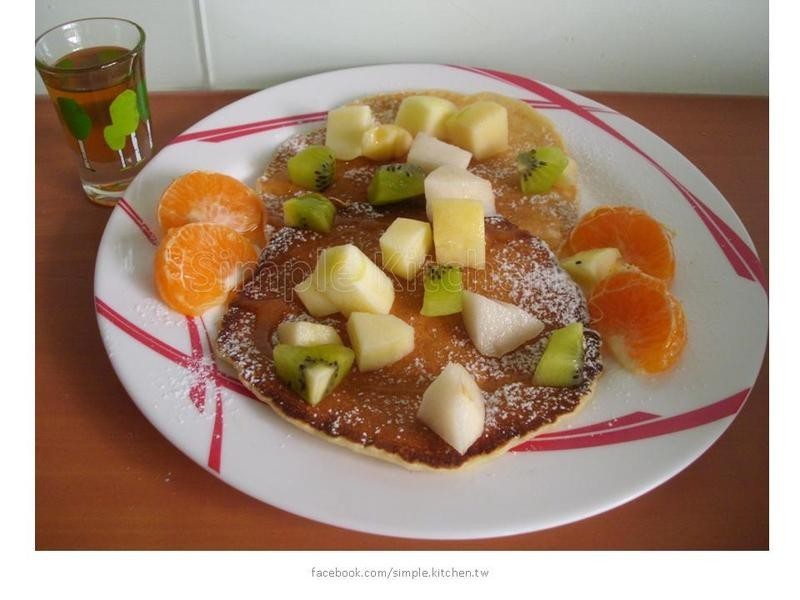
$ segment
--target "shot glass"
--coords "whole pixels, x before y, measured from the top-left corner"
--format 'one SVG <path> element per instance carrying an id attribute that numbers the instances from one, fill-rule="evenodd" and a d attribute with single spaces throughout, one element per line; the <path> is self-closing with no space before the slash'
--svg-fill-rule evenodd
<path id="1" fill-rule="evenodd" d="M 100 205 L 113 206 L 152 154 L 153 142 L 144 69 L 145 33 L 139 25 L 127 20 L 112 18 L 87 18 L 59 25 L 38 36 L 35 47 L 36 67 L 47 89 L 68 141 L 77 159 L 81 183 L 88 199 Z"/>

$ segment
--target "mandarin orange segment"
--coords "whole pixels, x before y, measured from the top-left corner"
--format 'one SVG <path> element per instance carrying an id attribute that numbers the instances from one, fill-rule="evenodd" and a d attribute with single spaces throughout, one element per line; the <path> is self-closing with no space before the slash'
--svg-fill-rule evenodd
<path id="1" fill-rule="evenodd" d="M 687 335 L 685 315 L 681 304 L 669 291 L 664 281 L 631 268 L 616 273 L 601 281 L 594 289 L 588 301 L 592 326 L 599 331 L 615 358 L 628 370 L 645 373 L 659 373 L 670 369 L 678 360 L 686 343 Z"/>
<path id="2" fill-rule="evenodd" d="M 617 248 L 621 253 L 624 261 L 637 267 L 646 273 L 668 282 L 672 281 L 675 270 L 675 259 L 670 234 L 664 226 L 641 209 L 627 206 L 601 206 L 589 212 L 581 218 L 569 236 L 565 250 L 570 253 L 599 248 L 610 247 Z"/>
<path id="3" fill-rule="evenodd" d="M 190 223 L 216 223 L 228 226 L 257 244 L 264 245 L 264 235 L 262 225 L 262 203 L 258 195 L 246 185 L 233 177 L 224 174 L 204 171 L 193 171 L 175 179 L 164 192 L 160 200 L 157 213 L 160 226 L 164 231 Z"/>
<path id="4" fill-rule="evenodd" d="M 163 301 L 176 311 L 189 315 L 199 315 L 211 308 L 225 302 L 229 294 L 243 278 L 254 271 L 259 255 L 251 241 L 229 227 L 212 223 L 191 223 L 169 230 L 157 249 L 154 266 L 156 287 Z"/>

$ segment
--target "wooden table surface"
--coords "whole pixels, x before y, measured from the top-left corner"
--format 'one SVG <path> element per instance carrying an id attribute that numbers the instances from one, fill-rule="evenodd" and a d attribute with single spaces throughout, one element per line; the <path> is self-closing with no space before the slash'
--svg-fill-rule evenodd
<path id="1" fill-rule="evenodd" d="M 36 97 L 36 548 L 41 549 L 729 549 L 768 549 L 768 367 L 766 362 L 743 410 L 720 439 L 692 465 L 660 487 L 616 509 L 576 523 L 535 533 L 478 541 L 420 541 L 368 535 L 320 524 L 268 506 L 226 485 L 189 460 L 144 419 L 119 382 L 106 355 L 97 328 L 93 300 L 93 274 L 96 251 L 110 210 L 92 205 L 82 196 L 74 157 L 69 152 L 48 99 Z M 629 116 L 675 146 L 717 186 L 744 221 L 766 270 L 768 263 L 768 98 L 599 93 L 585 94 Z M 211 112 L 243 96 L 245 92 L 152 93 L 151 110 L 157 147 Z"/>

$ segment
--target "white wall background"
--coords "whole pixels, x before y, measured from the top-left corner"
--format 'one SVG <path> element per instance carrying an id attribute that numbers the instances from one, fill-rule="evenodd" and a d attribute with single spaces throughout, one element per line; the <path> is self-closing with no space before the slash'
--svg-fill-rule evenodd
<path id="1" fill-rule="evenodd" d="M 225 89 L 258 89 L 304 75 L 345 67 L 391 62 L 441 62 L 490 67 L 522 74 L 574 90 L 595 90 L 768 95 L 768 0 L 275 0 L 36 0 L 36 36 L 61 22 L 89 16 L 118 16 L 137 21 L 147 32 L 146 65 L 150 90 Z M 36 93 L 45 93 L 38 76 Z"/>

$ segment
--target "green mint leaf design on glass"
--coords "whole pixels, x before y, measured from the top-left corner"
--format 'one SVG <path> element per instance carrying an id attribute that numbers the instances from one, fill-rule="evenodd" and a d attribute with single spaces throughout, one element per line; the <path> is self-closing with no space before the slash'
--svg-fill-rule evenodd
<path id="1" fill-rule="evenodd" d="M 117 151 L 123 168 L 127 167 L 124 155 L 122 151 L 126 142 L 126 137 L 130 135 L 135 157 L 134 165 L 142 160 L 135 132 L 139 123 L 139 112 L 137 106 L 137 95 L 135 91 L 128 89 L 119 94 L 112 102 L 109 107 L 109 113 L 112 124 L 104 128 L 103 135 L 108 146 L 113 150 Z"/>
<path id="2" fill-rule="evenodd" d="M 89 137 L 92 123 L 90 117 L 76 101 L 70 98 L 60 97 L 57 100 L 58 107 L 64 121 L 72 136 L 77 140 L 82 159 L 83 159 L 84 167 L 90 170 L 94 170 L 88 158 L 85 147 L 84 141 Z"/>

